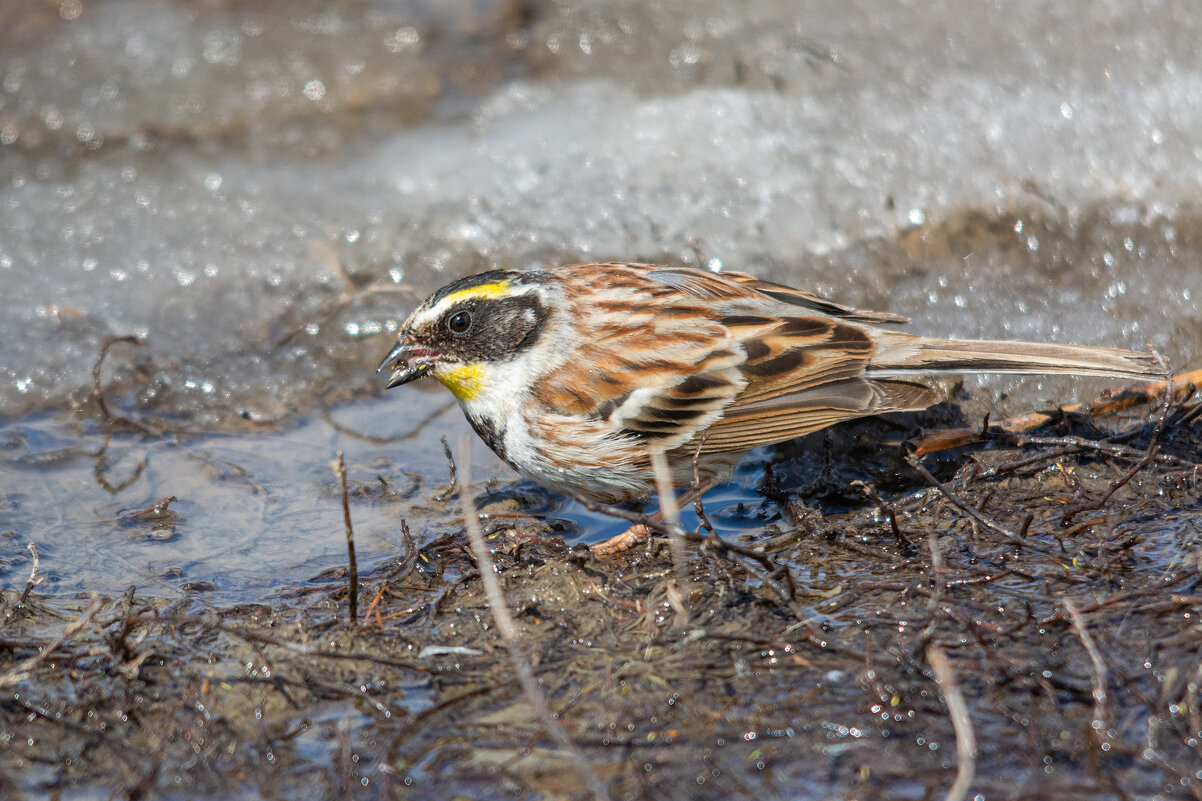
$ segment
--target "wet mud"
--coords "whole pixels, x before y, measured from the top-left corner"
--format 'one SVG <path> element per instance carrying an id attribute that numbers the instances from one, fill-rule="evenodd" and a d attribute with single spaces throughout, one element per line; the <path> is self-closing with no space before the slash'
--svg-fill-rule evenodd
<path id="1" fill-rule="evenodd" d="M 44 594 L 36 583 L 4 592 L 0 778 L 6 797 L 124 798 L 590 798 L 582 763 L 613 798 L 940 798 L 965 770 L 973 792 L 999 798 L 1198 798 L 1202 695 L 1197 653 L 1202 611 L 1202 435 L 1197 397 L 1185 393 L 1159 426 L 1155 407 L 1097 421 L 1071 415 L 1024 435 L 984 434 L 985 442 L 926 457 L 917 471 L 900 444 L 959 411 L 956 407 L 815 435 L 772 453 L 755 531 L 723 539 L 700 530 L 690 535 L 680 564 L 663 538 L 608 559 L 558 537 L 554 516 L 530 515 L 522 492 L 484 489 L 474 501 L 523 653 L 556 720 L 578 751 L 565 751 L 530 705 L 491 613 L 462 523 L 419 542 L 399 518 L 397 552 L 358 565 L 358 620 L 349 621 L 347 566 L 329 568 L 260 602 L 212 604 L 205 585 L 182 585 L 171 599 L 132 586 L 124 595 Z M 398 509 L 404 475 L 383 470 L 374 480 L 348 481 L 348 509 Z M 451 483 L 422 492 L 427 510 L 460 521 L 463 497 Z M 170 526 L 175 515 L 167 499 L 125 516 L 130 526 Z M 31 571 L 31 557 L 8 567 Z"/>

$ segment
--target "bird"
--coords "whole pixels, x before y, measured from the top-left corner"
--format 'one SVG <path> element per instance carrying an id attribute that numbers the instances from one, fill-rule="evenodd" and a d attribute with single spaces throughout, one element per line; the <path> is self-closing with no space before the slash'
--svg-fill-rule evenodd
<path id="1" fill-rule="evenodd" d="M 593 504 L 641 504 L 656 490 L 652 453 L 663 453 L 676 487 L 687 487 L 697 475 L 696 493 L 727 480 L 740 455 L 753 447 L 778 443 L 852 419 L 892 412 L 920 411 L 944 399 L 943 392 L 930 381 L 940 375 L 990 373 L 1055 374 L 1140 379 L 1163 375 L 1163 367 L 1153 354 L 1103 347 L 1008 341 L 942 339 L 894 330 L 909 319 L 895 314 L 855 309 L 818 295 L 737 272 L 713 272 L 681 266 L 606 261 L 521 271 L 497 269 L 462 278 L 433 292 L 409 315 L 376 372 L 388 371 L 388 389 L 431 375 L 452 392 L 477 435 L 516 472 L 550 490 Z"/>

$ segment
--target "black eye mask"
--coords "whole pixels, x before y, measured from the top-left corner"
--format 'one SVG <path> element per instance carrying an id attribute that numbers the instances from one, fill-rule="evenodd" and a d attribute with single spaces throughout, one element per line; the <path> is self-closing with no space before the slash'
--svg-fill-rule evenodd
<path id="1" fill-rule="evenodd" d="M 420 336 L 423 342 L 441 351 L 446 358 L 464 362 L 499 361 L 515 356 L 537 342 L 549 313 L 536 294 L 525 294 L 506 298 L 492 299 L 469 298 L 453 307 L 441 319 L 434 330 Z"/>

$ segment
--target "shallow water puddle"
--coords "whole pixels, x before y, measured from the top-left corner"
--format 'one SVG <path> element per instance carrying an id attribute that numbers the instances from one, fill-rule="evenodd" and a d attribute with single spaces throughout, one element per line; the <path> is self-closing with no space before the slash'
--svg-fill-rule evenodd
<path id="1" fill-rule="evenodd" d="M 372 432 L 396 431 L 397 399 L 380 399 L 333 411 L 330 417 L 310 417 L 283 431 L 144 439 L 139 435 L 115 435 L 108 441 L 87 424 L 82 432 L 59 416 L 25 419 L 0 428 L 0 483 L 4 488 L 0 517 L 6 568 L 0 579 L 5 587 L 20 589 L 28 575 L 26 542 L 35 543 L 41 555 L 41 569 L 49 578 L 42 592 L 119 592 L 132 583 L 145 591 L 166 595 L 205 590 L 214 602 L 250 601 L 347 561 L 338 482 L 328 462 L 343 450 L 352 488 L 352 517 L 359 554 L 367 563 L 400 550 L 399 521 L 448 477 L 438 434 L 463 427 L 457 409 L 444 409 L 435 420 L 402 442 L 384 445 L 347 433 L 365 422 Z M 485 478 L 503 468 L 479 449 L 474 474 Z M 417 534 L 423 524 L 411 517 Z"/>
<path id="2" fill-rule="evenodd" d="M 281 431 L 144 439 L 139 435 L 115 435 L 108 441 L 90 425 L 79 426 L 58 415 L 26 419 L 0 427 L 0 525 L 3 568 L 0 586 L 20 590 L 28 577 L 31 559 L 26 544 L 35 543 L 46 582 L 41 593 L 120 592 L 133 583 L 142 591 L 171 596 L 185 590 L 222 603 L 255 601 L 347 562 L 339 487 L 329 463 L 341 450 L 347 463 L 357 554 L 365 565 L 403 551 L 400 523 L 405 518 L 419 544 L 461 524 L 461 508 L 457 497 L 440 504 L 433 500 L 446 486 L 449 472 L 440 438 L 446 435 L 454 450 L 467 427 L 459 410 L 436 394 L 411 392 L 404 398 L 394 394 L 345 405 Z M 557 498 L 518 478 L 478 441 L 472 449 L 473 473 L 481 506 L 512 498 L 507 510 L 542 517 L 570 543 L 599 541 L 622 531 L 629 524 L 588 511 L 571 499 Z M 725 534 L 756 530 L 766 517 L 755 489 L 763 466 L 749 459 L 733 483 L 717 489 L 706 500 L 714 521 Z M 429 405 L 418 428 L 406 433 L 400 416 Z M 695 515 L 687 508 L 684 523 L 695 526 Z"/>

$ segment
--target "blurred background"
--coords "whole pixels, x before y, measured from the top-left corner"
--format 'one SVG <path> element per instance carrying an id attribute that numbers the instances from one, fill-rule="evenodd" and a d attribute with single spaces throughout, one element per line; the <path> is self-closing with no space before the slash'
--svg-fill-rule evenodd
<path id="1" fill-rule="evenodd" d="M 603 259 L 674 261 L 714 270 L 735 269 L 828 294 L 840 302 L 909 315 L 921 333 L 1156 347 L 1182 371 L 1202 358 L 1202 49 L 1202 20 L 1192 2 L 916 2 L 443 0 L 310 2 L 111 0 L 0 0 L 0 530 L 0 583 L 21 587 L 29 569 L 25 543 L 38 541 L 52 588 L 120 590 L 131 581 L 168 595 L 196 585 L 240 599 L 343 560 L 340 507 L 327 460 L 344 449 L 358 486 L 385 475 L 421 538 L 457 523 L 423 499 L 447 477 L 438 436 L 467 430 L 445 391 L 409 387 L 385 397 L 374 369 L 408 311 L 430 290 L 468 272 Z M 1089 391 L 1074 383 L 992 378 L 968 385 L 1003 413 L 1070 400 Z M 355 510 L 367 556 L 395 551 L 397 512 L 364 499 Z M 94 384 L 103 388 L 111 413 L 147 429 L 113 436 L 95 401 Z M 480 445 L 475 452 L 479 479 L 514 480 Z M 136 515 L 171 495 L 173 516 Z M 111 337 L 135 337 L 143 344 L 118 343 L 97 363 Z"/>

